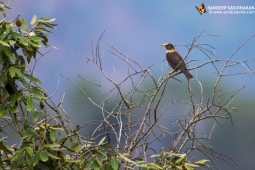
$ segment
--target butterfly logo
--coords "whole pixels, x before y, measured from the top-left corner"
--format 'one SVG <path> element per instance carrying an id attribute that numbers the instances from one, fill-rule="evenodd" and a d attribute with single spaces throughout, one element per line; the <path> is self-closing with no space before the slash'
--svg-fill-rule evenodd
<path id="1" fill-rule="evenodd" d="M 206 9 L 204 5 L 204 4 L 203 2 L 200 6 L 200 7 L 195 6 L 195 7 L 202 16 L 202 13 L 206 13 Z"/>

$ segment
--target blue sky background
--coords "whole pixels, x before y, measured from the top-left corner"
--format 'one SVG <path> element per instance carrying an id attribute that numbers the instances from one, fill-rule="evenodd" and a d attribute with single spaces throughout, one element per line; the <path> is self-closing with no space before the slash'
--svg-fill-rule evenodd
<path id="1" fill-rule="evenodd" d="M 106 30 L 100 45 L 100 51 L 104 52 L 105 58 L 111 58 L 105 61 L 111 72 L 113 66 L 121 73 L 122 65 L 113 61 L 106 44 L 110 44 L 125 54 L 141 63 L 144 68 L 154 64 L 151 70 L 156 74 L 160 72 L 160 66 L 163 64 L 165 68 L 167 64 L 162 62 L 165 57 L 165 50 L 158 44 L 170 42 L 176 45 L 181 45 L 187 43 L 191 43 L 192 39 L 206 29 L 205 33 L 218 35 L 220 37 L 204 37 L 199 40 L 199 43 L 208 43 L 216 48 L 216 55 L 220 58 L 228 58 L 234 51 L 238 47 L 250 37 L 255 34 L 255 14 L 212 14 L 206 13 L 201 16 L 196 10 L 194 6 L 198 6 L 203 2 L 206 8 L 209 6 L 255 6 L 255 1 L 251 0 L 228 0 L 200 1 L 196 0 L 190 1 L 178 0 L 180 1 L 166 0 L 95 0 L 45 0 L 41 1 L 35 0 L 12 0 L 10 5 L 12 9 L 7 11 L 7 17 L 10 21 L 20 15 L 25 18 L 29 24 L 33 14 L 38 17 L 55 18 L 58 25 L 57 34 L 50 34 L 48 43 L 59 48 L 54 50 L 41 60 L 36 69 L 37 73 L 36 76 L 42 80 L 44 88 L 48 90 L 49 94 L 55 90 L 57 83 L 58 75 L 61 74 L 71 79 L 75 79 L 77 73 L 83 75 L 89 73 L 92 79 L 93 67 L 87 64 L 87 60 L 76 57 L 70 54 L 72 52 L 85 56 L 91 56 L 90 31 L 92 35 L 92 40 L 95 46 L 98 39 L 104 30 Z M 239 152 L 243 151 L 243 156 L 242 166 L 248 168 L 254 166 L 255 141 L 254 136 L 254 125 L 247 123 L 250 127 L 244 128 L 245 124 L 240 124 L 243 129 L 241 132 L 235 128 L 239 126 L 239 120 L 242 122 L 249 121 L 254 122 L 255 88 L 255 76 L 237 76 L 228 79 L 227 83 L 234 89 L 245 83 L 247 87 L 240 93 L 240 97 L 245 98 L 253 103 L 238 114 L 244 114 L 233 121 L 238 123 L 224 133 L 229 134 L 236 130 L 231 139 L 239 138 L 241 134 L 248 130 L 253 130 L 249 135 L 241 137 L 249 142 L 242 145 Z M 255 58 L 255 38 L 248 43 L 237 53 L 233 59 L 240 60 L 251 58 Z M 200 70 L 192 70 L 191 73 L 206 83 L 211 80 L 212 75 L 211 70 L 205 68 Z M 189 66 L 191 67 L 208 60 L 199 50 L 194 50 L 188 60 L 199 60 L 196 62 L 192 62 Z M 70 84 L 63 80 L 60 87 L 60 93 L 54 100 L 59 101 L 64 90 L 70 91 Z M 183 57 L 187 52 L 187 48 L 183 46 L 176 46 L 176 48 Z M 255 71 L 255 60 L 249 66 Z M 232 154 L 233 147 L 226 151 Z M 180 79 L 186 80 L 183 75 L 179 75 Z M 240 119 L 244 117 L 248 117 L 248 119 L 242 120 Z M 240 160 L 240 154 L 235 157 Z M 238 72 L 243 68 L 237 68 Z"/>

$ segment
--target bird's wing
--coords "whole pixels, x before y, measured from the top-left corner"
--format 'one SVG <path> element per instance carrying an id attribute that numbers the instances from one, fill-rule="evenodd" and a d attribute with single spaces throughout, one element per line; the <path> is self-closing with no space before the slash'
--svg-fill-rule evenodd
<path id="1" fill-rule="evenodd" d="M 181 62 L 181 63 L 178 67 L 179 70 L 184 70 L 182 69 L 186 70 L 187 68 L 185 62 L 184 63 L 183 59 L 178 52 L 174 51 L 176 52 L 170 52 L 166 54 L 166 57 L 169 64 L 174 70 L 176 66 Z"/>

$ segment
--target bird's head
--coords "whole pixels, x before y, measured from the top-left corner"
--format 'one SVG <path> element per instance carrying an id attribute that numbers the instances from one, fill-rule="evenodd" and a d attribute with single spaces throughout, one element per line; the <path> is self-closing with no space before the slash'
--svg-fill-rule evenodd
<path id="1" fill-rule="evenodd" d="M 164 44 L 160 44 L 160 46 L 164 46 L 168 51 L 175 51 L 175 50 L 174 46 L 170 43 L 166 43 Z"/>

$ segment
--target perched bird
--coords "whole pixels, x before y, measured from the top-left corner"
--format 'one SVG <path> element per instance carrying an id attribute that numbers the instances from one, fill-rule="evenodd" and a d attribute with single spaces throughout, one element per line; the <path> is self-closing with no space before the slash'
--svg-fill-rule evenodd
<path id="1" fill-rule="evenodd" d="M 203 2 L 200 6 L 200 7 L 195 6 L 195 7 L 202 16 L 202 13 L 206 13 L 206 9 L 204 5 L 204 4 Z"/>
<path id="2" fill-rule="evenodd" d="M 175 70 L 173 70 L 169 72 L 170 75 L 175 71 L 181 70 L 185 75 L 187 79 L 189 79 L 193 78 L 193 77 L 189 72 L 183 59 L 180 55 L 175 49 L 173 45 L 171 43 L 168 43 L 164 44 L 160 44 L 160 45 L 165 47 L 167 49 L 166 54 L 166 58 L 168 62 L 168 64 Z"/>

